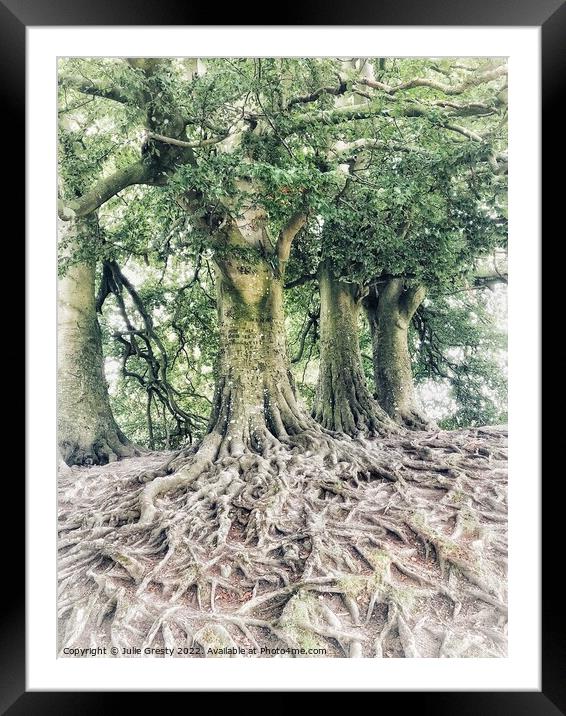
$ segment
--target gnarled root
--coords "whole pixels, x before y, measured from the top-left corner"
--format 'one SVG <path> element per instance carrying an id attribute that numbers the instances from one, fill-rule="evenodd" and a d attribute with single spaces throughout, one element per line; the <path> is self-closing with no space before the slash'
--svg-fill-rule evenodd
<path id="1" fill-rule="evenodd" d="M 122 459 L 141 455 L 144 451 L 130 442 L 119 429 L 112 428 L 102 433 L 96 438 L 86 443 L 72 442 L 68 440 L 61 440 L 59 447 L 60 454 L 65 463 L 70 466 L 75 465 L 81 466 L 104 465 Z"/>
<path id="2" fill-rule="evenodd" d="M 438 428 L 434 421 L 426 416 L 424 412 L 417 407 L 412 407 L 412 408 L 398 411 L 395 416 L 396 423 L 409 430 L 420 431 L 426 431 L 437 430 Z"/>
<path id="3" fill-rule="evenodd" d="M 170 474 L 159 474 L 163 456 L 154 455 L 60 475 L 60 647 L 113 645 L 119 648 L 171 648 L 174 656 L 231 656 L 237 646 L 247 655 L 268 656 L 284 653 L 298 656 L 403 657 L 503 656 L 506 652 L 506 519 L 505 430 L 488 429 L 391 435 L 378 441 L 345 439 L 311 428 L 282 440 L 263 438 L 254 445 L 233 447 L 224 435 L 212 432 L 191 455 L 169 458 Z M 150 473 L 158 476 L 146 483 L 139 480 Z"/>

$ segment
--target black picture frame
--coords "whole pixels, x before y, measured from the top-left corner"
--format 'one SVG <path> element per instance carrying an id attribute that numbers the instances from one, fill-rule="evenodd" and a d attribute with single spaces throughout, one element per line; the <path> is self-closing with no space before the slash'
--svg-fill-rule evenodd
<path id="1" fill-rule="evenodd" d="M 549 228 L 554 214 L 563 208 L 562 183 L 550 179 L 552 168 L 559 164 L 559 149 L 551 137 L 562 137 L 562 115 L 558 111 L 566 74 L 566 5 L 563 0 L 517 0 L 512 4 L 503 0 L 420 0 L 384 0 L 374 3 L 364 0 L 341 4 L 304 1 L 284 8 L 281 25 L 541 26 L 542 43 L 543 179 L 543 226 Z M 26 26 L 131 25 L 208 25 L 216 10 L 175 0 L 162 0 L 156 4 L 143 0 L 101 0 L 95 3 L 84 0 L 0 0 L 0 80 L 2 88 L 0 113 L 2 164 L 11 168 L 3 195 L 5 210 L 11 217 L 25 217 L 24 177 L 17 181 L 18 173 L 24 174 L 25 120 L 25 66 Z M 563 502 L 555 497 L 555 484 L 543 492 L 542 652 L 542 690 L 538 692 L 380 692 L 380 710 L 394 697 L 395 708 L 416 708 L 416 713 L 442 715 L 500 714 L 553 716 L 566 713 L 566 648 L 563 629 L 563 593 L 559 586 L 560 572 L 553 567 L 559 549 L 551 531 L 562 522 Z M 101 711 L 118 712 L 131 707 L 131 693 L 27 692 L 25 674 L 25 578 L 21 511 L 15 527 L 6 536 L 3 560 L 10 587 L 0 618 L 0 712 L 14 716 L 34 714 L 93 714 Z M 3 497 L 4 504 L 25 506 L 23 473 L 20 458 L 10 470 L 9 493 Z M 245 7 L 222 8 L 223 25 L 262 24 L 246 22 Z M 19 277 L 22 255 L 8 263 Z M 5 233 L 11 246 L 16 246 L 15 233 Z M 148 706 L 156 698 L 149 692 L 143 696 Z M 8 316 L 15 336 L 18 323 L 12 316 Z M 533 423 L 533 432 L 540 427 Z"/>

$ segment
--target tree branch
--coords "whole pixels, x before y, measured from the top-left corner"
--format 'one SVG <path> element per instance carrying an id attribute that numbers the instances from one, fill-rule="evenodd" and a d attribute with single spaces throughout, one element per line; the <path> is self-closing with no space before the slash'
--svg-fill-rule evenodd
<path id="1" fill-rule="evenodd" d="M 97 97 L 114 101 L 125 104 L 137 104 L 129 97 L 118 87 L 103 87 L 84 77 L 68 75 L 63 75 L 58 79 L 62 85 L 86 95 Z"/>
<path id="2" fill-rule="evenodd" d="M 185 148 L 196 148 L 208 146 L 216 144 L 226 139 L 230 136 L 228 133 L 220 136 L 198 141 L 190 142 L 174 138 L 148 131 L 146 135 L 148 139 L 152 139 L 158 141 L 172 145 Z"/>
<path id="3" fill-rule="evenodd" d="M 426 295 L 427 291 L 426 287 L 421 284 L 417 284 L 409 287 L 401 296 L 402 306 L 407 320 L 410 320 L 419 306 L 423 301 Z"/>
<path id="4" fill-rule="evenodd" d="M 319 311 L 314 313 L 309 313 L 308 322 L 307 320 L 301 332 L 300 336 L 299 345 L 299 349 L 297 353 L 290 361 L 294 364 L 300 362 L 304 353 L 306 339 L 312 327 L 316 325 L 319 315 Z"/>
<path id="5" fill-rule="evenodd" d="M 457 95 L 461 94 L 470 88 L 489 82 L 507 74 L 507 69 L 504 64 L 495 68 L 476 75 L 472 75 L 461 82 L 457 84 L 453 85 L 426 78 L 416 78 L 399 84 L 395 86 L 391 86 L 381 82 L 365 78 L 358 80 L 357 83 L 376 89 L 383 91 L 392 96 L 401 91 L 412 89 L 418 87 L 426 87 L 437 90 L 449 96 Z"/>
<path id="6" fill-rule="evenodd" d="M 318 274 L 307 274 L 300 277 L 296 279 L 290 281 L 285 284 L 284 289 L 288 289 L 300 286 L 310 281 L 316 280 Z"/>
<path id="7" fill-rule="evenodd" d="M 369 149 L 412 153 L 433 159 L 436 155 L 419 147 L 392 141 L 385 141 L 372 138 L 362 138 L 351 142 L 338 144 L 329 151 L 337 158 L 352 156 L 357 152 Z M 502 152 L 492 152 L 487 156 L 487 161 L 495 174 L 502 174 L 507 172 L 507 154 Z M 442 128 L 461 134 L 472 141 L 479 143 L 487 142 L 487 138 L 462 126 L 451 124 L 443 124 Z M 462 161 L 468 160 L 462 157 Z"/>
<path id="8" fill-rule="evenodd" d="M 125 188 L 134 184 L 153 184 L 153 173 L 149 163 L 139 160 L 105 178 L 100 180 L 88 191 L 79 198 L 59 207 L 59 215 L 62 220 L 69 220 L 75 217 L 83 217 L 94 211 L 111 198 Z"/>
<path id="9" fill-rule="evenodd" d="M 324 110 L 314 113 L 305 113 L 297 116 L 288 133 L 293 133 L 307 128 L 315 124 L 335 125 L 350 121 L 369 119 L 379 117 L 406 117 L 411 118 L 422 117 L 443 127 L 462 132 L 460 128 L 454 128 L 446 124 L 450 117 L 459 116 L 482 116 L 495 113 L 496 109 L 483 104 L 452 105 L 444 118 L 430 112 L 436 108 L 432 105 L 428 106 L 421 102 L 413 101 L 397 104 L 397 100 L 392 97 L 387 97 L 388 105 L 381 101 L 374 100 L 364 105 L 358 105 L 337 107 L 331 110 Z"/>
<path id="10" fill-rule="evenodd" d="M 305 225 L 307 218 L 307 214 L 304 212 L 296 212 L 287 223 L 280 232 L 276 246 L 276 251 L 279 263 L 282 268 L 287 261 L 288 261 L 292 242 L 299 230 Z"/>
<path id="11" fill-rule="evenodd" d="M 340 84 L 336 87 L 322 87 L 310 94 L 296 97 L 289 100 L 286 107 L 289 108 L 297 104 L 301 104 L 314 102 L 324 95 L 330 95 L 339 96 L 344 94 L 347 90 L 347 83 L 341 79 Z"/>

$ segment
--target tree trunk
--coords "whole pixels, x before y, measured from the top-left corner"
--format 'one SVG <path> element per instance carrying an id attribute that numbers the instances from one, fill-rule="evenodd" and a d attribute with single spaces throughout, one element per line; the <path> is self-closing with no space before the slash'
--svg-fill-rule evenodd
<path id="1" fill-rule="evenodd" d="M 328 264 L 324 262 L 319 273 L 321 308 L 320 369 L 313 414 L 316 420 L 327 429 L 353 435 L 363 432 L 372 434 L 385 432 L 392 427 L 391 420 L 372 396 L 366 384 L 359 345 L 359 328 L 358 323 L 361 292 L 357 285 L 339 281 L 335 279 Z"/>
<path id="2" fill-rule="evenodd" d="M 395 278 L 379 284 L 377 293 L 372 289 L 364 302 L 372 336 L 373 362 L 377 399 L 386 412 L 398 423 L 410 429 L 428 429 L 432 424 L 425 415 L 418 401 L 414 387 L 412 370 L 408 344 L 408 332 L 411 320 L 416 310 L 425 298 L 426 289 L 421 285 L 406 289 L 402 278 Z"/>
<path id="3" fill-rule="evenodd" d="M 216 259 L 219 326 L 219 352 L 215 395 L 208 433 L 219 433 L 223 439 L 221 451 L 234 456 L 242 454 L 247 447 L 262 453 L 275 439 L 284 442 L 313 426 L 313 421 L 297 402 L 293 388 L 286 345 L 283 304 L 283 288 L 282 275 L 258 250 L 248 248 L 239 255 L 235 253 Z"/>
<path id="4" fill-rule="evenodd" d="M 104 374 L 101 335 L 95 309 L 95 261 L 85 261 L 70 266 L 58 284 L 58 443 L 61 456 L 68 465 L 101 464 L 135 454 L 135 450 L 117 426 L 111 411 L 106 380 Z"/>

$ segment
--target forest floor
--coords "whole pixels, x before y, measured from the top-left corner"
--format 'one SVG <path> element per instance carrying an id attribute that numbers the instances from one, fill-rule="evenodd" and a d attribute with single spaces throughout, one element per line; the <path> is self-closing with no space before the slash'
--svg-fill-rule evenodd
<path id="1" fill-rule="evenodd" d="M 416 432 L 348 443 L 389 466 L 387 471 L 356 473 L 344 461 L 336 463 L 298 450 L 277 453 L 271 460 L 255 457 L 201 476 L 154 497 L 155 519 L 141 523 L 139 502 L 144 490 L 143 475 L 164 463 L 170 453 L 150 453 L 99 467 L 62 469 L 59 476 L 59 655 L 90 655 L 81 649 L 106 647 L 107 655 L 195 657 L 213 656 L 442 657 L 499 657 L 507 655 L 506 579 L 507 571 L 507 431 L 501 426 L 452 431 Z M 275 477 L 267 488 L 260 478 L 263 462 Z"/>

